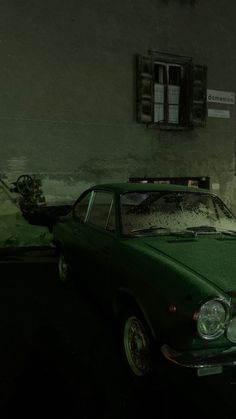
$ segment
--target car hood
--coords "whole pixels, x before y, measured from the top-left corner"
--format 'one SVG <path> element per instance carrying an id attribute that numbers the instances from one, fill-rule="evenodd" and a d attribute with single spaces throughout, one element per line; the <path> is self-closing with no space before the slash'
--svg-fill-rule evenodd
<path id="1" fill-rule="evenodd" d="M 141 239 L 145 246 L 155 251 L 157 257 L 160 253 L 167 258 L 175 261 L 190 270 L 201 276 L 228 294 L 234 294 L 236 290 L 236 237 L 206 236 L 199 236 L 195 239 L 180 238 L 168 237 L 146 237 Z"/>

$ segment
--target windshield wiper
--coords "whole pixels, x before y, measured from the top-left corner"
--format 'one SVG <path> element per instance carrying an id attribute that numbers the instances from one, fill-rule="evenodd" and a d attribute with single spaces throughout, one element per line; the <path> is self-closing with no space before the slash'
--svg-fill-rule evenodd
<path id="1" fill-rule="evenodd" d="M 219 228 L 211 226 L 209 226 L 201 225 L 203 226 L 189 227 L 186 229 L 196 233 L 197 234 L 224 234 L 232 236 L 236 236 L 236 230 L 231 230 Z"/>
<path id="2" fill-rule="evenodd" d="M 184 230 L 181 230 L 171 231 L 171 235 L 190 236 L 194 236 L 196 239 L 199 234 L 205 234 L 210 235 L 208 234 L 220 235 L 223 240 L 223 238 L 222 234 L 225 235 L 233 237 L 231 238 L 236 238 L 236 230 L 219 229 L 211 226 L 196 226 L 194 227 L 189 227 Z"/>
<path id="3" fill-rule="evenodd" d="M 187 235 L 187 237 L 191 236 L 192 237 L 196 237 L 197 233 L 196 232 L 191 230 L 186 229 L 184 230 L 171 230 L 170 233 L 171 235 L 178 236 L 182 236 L 186 237 Z"/>
<path id="4" fill-rule="evenodd" d="M 232 236 L 235 236 L 236 234 L 236 230 L 232 230 L 217 228 L 217 231 L 224 234 Z"/>
<path id="5" fill-rule="evenodd" d="M 159 232 L 170 233 L 171 230 L 168 228 L 163 227 L 159 226 L 149 226 L 151 227 L 141 228 L 131 230 L 131 233 L 136 233 L 143 232 L 141 233 L 155 232 L 155 231 Z"/>
<path id="6" fill-rule="evenodd" d="M 217 231 L 218 231 L 220 235 L 220 239 L 223 240 L 235 240 L 236 238 L 236 231 L 234 230 L 221 229 L 217 229 Z"/>
<path id="7" fill-rule="evenodd" d="M 202 226 L 197 226 L 187 227 L 186 230 L 189 231 L 190 231 L 196 234 L 217 234 L 221 232 L 217 231 L 215 227 L 204 225 L 200 225 Z"/>
<path id="8" fill-rule="evenodd" d="M 169 235 L 189 237 L 194 237 L 196 238 L 197 233 L 193 231 L 189 230 L 173 230 L 169 228 L 165 227 L 155 226 L 151 226 L 147 228 L 141 228 L 132 230 L 131 233 L 142 233 L 146 234 L 155 232 L 158 234 Z"/>
<path id="9" fill-rule="evenodd" d="M 190 236 L 195 238 L 196 239 L 199 234 L 220 234 L 220 232 L 217 232 L 215 228 L 210 226 L 194 226 L 192 227 L 187 227 L 187 228 L 183 230 L 179 230 L 171 231 L 171 235 L 188 237 Z"/>
<path id="10" fill-rule="evenodd" d="M 197 226 L 187 227 L 186 229 L 180 230 L 173 230 L 169 228 L 165 227 L 157 226 L 152 226 L 144 228 L 139 228 L 131 230 L 131 233 L 138 233 L 136 234 L 142 233 L 146 234 L 155 232 L 158 234 L 169 234 L 175 236 L 185 236 L 197 237 L 197 235 L 206 234 L 225 234 L 231 236 L 236 236 L 236 229 L 235 231 L 233 230 L 221 229 L 213 227 L 214 226 L 200 225 L 202 226 Z"/>

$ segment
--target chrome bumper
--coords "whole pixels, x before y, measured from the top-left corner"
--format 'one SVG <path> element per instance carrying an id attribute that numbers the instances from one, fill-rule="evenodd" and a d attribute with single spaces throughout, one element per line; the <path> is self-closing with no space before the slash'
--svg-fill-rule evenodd
<path id="1" fill-rule="evenodd" d="M 184 351 L 180 352 L 173 349 L 169 346 L 165 344 L 161 347 L 161 351 L 165 358 L 174 363 L 179 365 L 179 366 L 198 369 L 198 375 L 205 375 L 218 373 L 222 372 L 223 366 L 236 366 L 236 346 L 226 349 L 220 349 L 188 351 Z M 205 371 L 209 370 L 209 373 L 204 374 L 204 369 Z"/>

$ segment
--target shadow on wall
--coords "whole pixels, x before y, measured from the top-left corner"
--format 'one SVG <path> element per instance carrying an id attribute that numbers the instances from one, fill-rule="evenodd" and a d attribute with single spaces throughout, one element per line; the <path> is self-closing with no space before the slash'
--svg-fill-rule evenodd
<path id="1" fill-rule="evenodd" d="M 79 196 L 83 191 L 87 189 L 95 183 L 93 182 L 86 182 L 82 180 L 81 181 L 71 180 L 65 180 L 51 179 L 48 177 L 42 179 L 42 189 L 48 205 L 54 203 L 58 204 L 63 203 L 73 203 Z"/>

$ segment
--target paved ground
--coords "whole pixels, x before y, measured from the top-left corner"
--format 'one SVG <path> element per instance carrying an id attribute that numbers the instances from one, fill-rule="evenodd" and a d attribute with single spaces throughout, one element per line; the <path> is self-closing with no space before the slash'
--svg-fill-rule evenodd
<path id="1" fill-rule="evenodd" d="M 29 418 L 62 416 L 66 418 L 112 418 L 172 418 L 213 417 L 234 418 L 236 414 L 236 374 L 210 377 L 206 379 L 196 380 L 188 375 L 180 376 L 176 369 L 167 372 L 167 379 L 161 383 L 156 380 L 141 385 L 134 382 L 127 374 L 120 356 L 118 338 L 113 324 L 90 299 L 85 291 L 77 287 L 63 288 L 57 280 L 56 260 L 48 249 L 47 253 L 30 251 L 26 254 L 0 252 L 0 410 L 0 418 L 10 418 L 18 416 Z"/>

